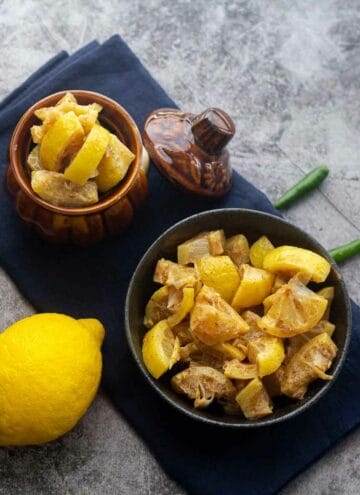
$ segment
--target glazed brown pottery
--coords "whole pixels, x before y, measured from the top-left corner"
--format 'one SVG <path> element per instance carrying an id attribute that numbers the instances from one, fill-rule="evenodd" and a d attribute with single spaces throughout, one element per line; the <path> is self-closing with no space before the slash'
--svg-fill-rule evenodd
<path id="1" fill-rule="evenodd" d="M 177 109 L 164 108 L 152 112 L 146 120 L 143 135 L 144 143 L 152 160 L 163 175 L 176 185 L 185 190 L 203 196 L 221 196 L 227 193 L 231 187 L 232 173 L 229 161 L 229 151 L 225 148 L 235 133 L 235 124 L 226 112 L 216 108 L 209 108 L 197 116 Z"/>
<path id="2" fill-rule="evenodd" d="M 80 104 L 98 103 L 104 108 L 99 116 L 101 124 L 119 137 L 135 155 L 135 159 L 130 166 L 125 178 L 113 189 L 100 197 L 99 201 L 94 205 L 78 208 L 59 207 L 48 203 L 35 194 L 31 187 L 30 180 L 30 174 L 26 165 L 27 157 L 33 145 L 30 133 L 31 126 L 39 123 L 33 112 L 42 107 L 53 106 L 64 96 L 67 91 L 62 91 L 51 95 L 39 101 L 26 111 L 18 123 L 13 133 L 9 147 L 9 161 L 6 178 L 7 188 L 14 197 L 16 210 L 23 221 L 35 228 L 40 235 L 49 241 L 56 243 L 73 243 L 78 245 L 85 246 L 101 240 L 105 237 L 120 234 L 130 223 L 136 209 L 140 206 L 147 194 L 147 179 L 143 171 L 140 167 L 142 152 L 142 144 L 141 137 L 136 124 L 124 108 L 114 101 L 100 94 L 94 92 L 78 90 L 70 90 Z"/>

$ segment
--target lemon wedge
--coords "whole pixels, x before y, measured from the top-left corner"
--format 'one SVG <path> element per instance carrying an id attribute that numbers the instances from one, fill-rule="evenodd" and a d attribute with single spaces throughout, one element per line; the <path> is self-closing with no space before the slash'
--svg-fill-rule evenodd
<path id="1" fill-rule="evenodd" d="M 319 283 L 324 282 L 329 274 L 331 267 L 330 263 L 324 258 L 318 254 L 309 250 L 293 246 L 288 246 L 284 245 L 276 248 L 268 252 L 265 256 L 263 262 L 263 268 L 271 272 L 281 273 L 292 276 L 298 273 L 302 273 L 311 278 L 312 281 Z"/>
<path id="2" fill-rule="evenodd" d="M 75 157 L 67 168 L 64 173 L 65 178 L 79 185 L 85 184 L 90 177 L 92 177 L 104 154 L 109 142 L 110 133 L 106 129 L 97 124 L 95 124 L 86 138 L 84 143 Z"/>
<path id="3" fill-rule="evenodd" d="M 175 313 L 168 317 L 167 322 L 172 327 L 177 325 L 185 318 L 192 308 L 194 304 L 194 288 L 185 288 L 181 291 L 183 291 L 183 296 L 182 300 L 178 309 Z"/>
<path id="4" fill-rule="evenodd" d="M 40 150 L 40 146 L 36 145 L 31 151 L 28 156 L 27 159 L 27 163 L 29 167 L 32 171 L 42 170 L 43 168 L 42 164 L 41 163 L 39 154 Z"/>
<path id="5" fill-rule="evenodd" d="M 126 174 L 129 167 L 136 156 L 113 134 L 110 134 L 109 144 L 98 168 L 98 174 L 96 181 L 98 187 L 101 192 L 106 192 L 112 188 L 122 180 Z"/>
<path id="6" fill-rule="evenodd" d="M 84 131 L 78 118 L 74 112 L 68 112 L 57 119 L 49 128 L 41 141 L 40 150 L 40 161 L 47 170 L 54 171 L 59 171 L 62 158 L 74 147 L 81 145 L 84 135 Z"/>
<path id="7" fill-rule="evenodd" d="M 151 375 L 157 379 L 167 371 L 171 367 L 175 344 L 175 338 L 166 320 L 162 320 L 146 333 L 143 341 L 142 352 L 145 365 Z"/>
<path id="8" fill-rule="evenodd" d="M 209 287 L 212 287 L 227 302 L 231 302 L 232 299 L 240 283 L 240 278 L 237 268 L 229 256 L 221 255 L 223 256 L 207 256 L 203 258 L 196 259 L 194 264 L 197 272 L 202 282 Z"/>

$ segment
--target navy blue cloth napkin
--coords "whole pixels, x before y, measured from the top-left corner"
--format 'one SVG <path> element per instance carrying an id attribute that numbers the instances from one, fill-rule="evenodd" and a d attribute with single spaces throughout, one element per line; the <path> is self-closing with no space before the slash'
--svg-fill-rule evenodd
<path id="1" fill-rule="evenodd" d="M 360 422 L 360 310 L 352 304 L 354 327 L 349 356 L 341 374 L 329 393 L 316 405 L 299 417 L 280 425 L 245 432 L 219 429 L 196 423 L 180 415 L 157 396 L 139 373 L 130 354 L 124 335 L 124 301 L 129 280 L 140 258 L 150 244 L 167 228 L 180 219 L 197 212 L 216 207 L 246 207 L 277 214 L 268 199 L 259 191 L 237 174 L 230 194 L 217 201 L 187 196 L 176 190 L 152 168 L 149 175 L 150 197 L 138 213 L 135 221 L 123 237 L 107 241 L 85 250 L 48 245 L 27 229 L 19 220 L 7 195 L 2 193 L 0 199 L 1 222 L 0 227 L 0 261 L 25 296 L 39 311 L 62 312 L 78 317 L 97 317 L 103 321 L 107 331 L 103 351 L 104 362 L 103 385 L 117 407 L 146 442 L 166 472 L 192 494 L 199 495 L 263 495 L 277 492 L 288 481 L 314 461 Z M 101 46 L 95 41 L 70 57 L 63 52 L 48 63 L 5 100 L 0 107 L 0 134 L 1 172 L 4 176 L 8 142 L 14 126 L 24 111 L 41 97 L 59 90 L 70 89 L 85 89 L 98 91 L 118 101 L 129 111 L 141 129 L 147 112 L 159 107 L 174 107 L 174 103 L 150 75 L 120 37 L 114 36 Z"/>

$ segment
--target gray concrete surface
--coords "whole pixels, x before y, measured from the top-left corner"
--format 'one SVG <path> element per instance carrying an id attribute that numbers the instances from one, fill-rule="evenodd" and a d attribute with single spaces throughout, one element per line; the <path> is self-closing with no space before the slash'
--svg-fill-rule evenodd
<path id="1" fill-rule="evenodd" d="M 76 0 L 45 1 L 25 0 L 0 0 L 0 97 L 4 96 L 42 63 L 61 49 L 72 51 L 93 38 L 103 40 L 118 31 L 180 106 L 195 112 L 209 106 L 222 106 L 236 119 L 238 133 L 231 146 L 235 168 L 274 199 L 312 166 L 326 162 L 331 168 L 331 176 L 320 189 L 286 212 L 286 217 L 317 237 L 327 248 L 360 236 L 360 164 L 359 143 L 360 121 L 360 0 L 252 0 L 246 1 L 186 0 L 112 1 Z M 179 495 L 184 492 L 163 473 L 142 442 L 114 409 L 101 392 L 84 419 L 69 435 L 50 445 L 37 448 L 0 450 L 0 495 L 6 495 L 134 495 Z M 284 489 L 281 495 L 358 495 L 360 491 L 360 431 L 356 431 Z M 0 274 L 1 327 L 33 311 L 4 274 Z M 360 303 L 360 257 L 342 267 L 352 297 Z"/>

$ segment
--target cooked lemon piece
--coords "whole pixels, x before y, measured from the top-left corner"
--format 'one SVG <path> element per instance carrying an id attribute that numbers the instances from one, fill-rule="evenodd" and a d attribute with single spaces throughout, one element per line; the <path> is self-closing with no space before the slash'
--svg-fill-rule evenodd
<path id="1" fill-rule="evenodd" d="M 336 326 L 327 320 L 323 320 L 318 323 L 319 324 L 307 332 L 297 335 L 288 339 L 288 343 L 286 353 L 288 359 L 292 357 L 302 346 L 314 337 L 322 333 L 327 333 L 331 338 L 335 330 Z"/>
<path id="2" fill-rule="evenodd" d="M 110 133 L 105 129 L 99 125 L 95 124 L 86 138 L 84 143 L 67 168 L 64 173 L 65 178 L 77 184 L 82 185 L 93 175 L 106 150 L 109 140 Z"/>
<path id="3" fill-rule="evenodd" d="M 96 184 L 92 181 L 89 181 L 85 184 L 80 186 L 65 179 L 63 174 L 46 170 L 40 170 L 32 172 L 31 183 L 32 188 L 36 194 L 49 203 L 57 206 L 72 207 L 80 207 L 95 204 L 98 200 L 98 193 Z"/>
<path id="4" fill-rule="evenodd" d="M 60 169 L 62 160 L 67 154 L 77 146 L 81 146 L 84 136 L 84 132 L 79 120 L 74 112 L 68 112 L 57 119 L 49 128 L 41 141 L 40 150 L 40 159 L 45 169 L 52 171 L 57 171 Z"/>
<path id="5" fill-rule="evenodd" d="M 190 328 L 194 335 L 203 343 L 209 345 L 215 345 L 235 338 L 248 331 L 249 327 L 245 321 L 241 317 L 214 289 L 204 286 L 197 295 L 194 307 L 191 312 L 190 321 Z"/>
<path id="6" fill-rule="evenodd" d="M 261 381 L 257 378 L 255 378 L 244 388 L 236 395 L 236 401 L 239 405 L 245 417 L 253 420 L 258 419 L 271 414 L 273 409 L 270 398 L 266 390 Z"/>
<path id="7" fill-rule="evenodd" d="M 176 312 L 170 316 L 169 316 L 167 320 L 170 327 L 176 326 L 188 315 L 192 308 L 194 304 L 194 288 L 182 288 L 183 295 L 182 300 Z"/>
<path id="8" fill-rule="evenodd" d="M 243 234 L 238 234 L 231 237 L 226 240 L 226 254 L 228 254 L 234 263 L 238 266 L 244 263 L 249 263 L 249 246 L 247 238 Z"/>
<path id="9" fill-rule="evenodd" d="M 208 256 L 206 257 L 195 260 L 195 267 L 198 275 L 202 282 L 209 287 L 212 287 L 226 302 L 230 302 L 240 282 L 240 278 L 236 267 L 229 256 Z"/>
<path id="10" fill-rule="evenodd" d="M 286 274 L 291 276 L 296 274 L 301 273 L 309 277 L 313 282 L 324 282 L 329 274 L 331 267 L 330 263 L 324 258 L 313 251 L 293 246 L 282 246 L 274 249 L 266 254 L 263 263 L 263 268 L 273 273 L 278 272 Z"/>
<path id="11" fill-rule="evenodd" d="M 207 366 L 191 366 L 175 375 L 171 380 L 171 385 L 177 393 L 181 393 L 187 395 L 187 397 L 194 400 L 194 407 L 199 408 L 207 407 L 215 398 L 227 397 L 231 397 L 235 395 L 236 390 L 230 380 L 227 378 L 219 371 Z"/>
<path id="12" fill-rule="evenodd" d="M 227 342 L 223 342 L 225 343 L 218 344 L 215 346 L 215 349 L 222 353 L 229 359 L 237 359 L 240 361 L 244 360 L 246 356 L 246 354 L 243 349 L 240 348 Z"/>
<path id="13" fill-rule="evenodd" d="M 254 267 L 263 268 L 263 262 L 265 255 L 269 252 L 274 249 L 274 247 L 270 240 L 265 236 L 261 236 L 250 248 L 249 255 L 251 263 Z"/>
<path id="14" fill-rule="evenodd" d="M 265 299 L 264 303 L 266 311 L 265 316 L 259 321 L 258 326 L 271 335 L 284 338 L 289 337 L 306 332 L 317 325 L 323 316 L 327 306 L 327 300 L 309 289 L 295 276 L 287 284 L 283 286 L 274 294 Z"/>
<path id="15" fill-rule="evenodd" d="M 277 337 L 263 336 L 265 337 L 260 337 L 249 342 L 248 347 L 248 353 L 249 361 L 257 365 L 258 376 L 262 377 L 274 373 L 281 365 L 285 358 L 285 353 L 283 341 Z"/>
<path id="16" fill-rule="evenodd" d="M 195 287 L 197 283 L 197 279 L 195 269 L 192 267 L 186 267 L 162 258 L 158 260 L 155 270 L 153 278 L 154 281 L 163 285 L 176 287 L 176 289 L 180 289 L 184 287 Z"/>
<path id="17" fill-rule="evenodd" d="M 240 283 L 231 303 L 232 307 L 238 311 L 241 309 L 261 304 L 264 299 L 270 294 L 274 280 L 274 275 L 262 269 L 253 267 L 247 264 L 243 264 L 240 269 Z"/>
<path id="18" fill-rule="evenodd" d="M 162 287 L 155 291 L 152 295 L 146 306 L 145 311 L 144 324 L 147 328 L 151 328 L 157 323 L 162 320 L 167 318 L 171 314 L 169 309 L 167 308 L 168 298 L 169 292 L 167 287 Z"/>
<path id="19" fill-rule="evenodd" d="M 42 170 L 44 168 L 40 160 L 39 151 L 40 153 L 40 147 L 41 146 L 37 145 L 31 150 L 27 158 L 27 163 L 29 167 L 32 171 Z"/>
<path id="20" fill-rule="evenodd" d="M 243 363 L 238 359 L 233 359 L 226 362 L 224 366 L 224 374 L 229 378 L 234 379 L 245 380 L 252 379 L 257 377 L 257 368 L 256 364 Z"/>
<path id="21" fill-rule="evenodd" d="M 34 112 L 36 117 L 40 119 L 43 122 L 41 126 L 32 126 L 31 131 L 35 142 L 41 142 L 42 138 L 50 126 L 62 115 L 69 112 L 73 112 L 77 115 L 85 133 L 88 134 L 95 123 L 97 122 L 98 116 L 102 109 L 100 105 L 96 103 L 85 105 L 78 104 L 76 98 L 70 93 L 66 93 L 65 96 L 58 101 L 55 106 L 40 108 Z"/>
<path id="22" fill-rule="evenodd" d="M 289 277 L 285 277 L 284 275 L 276 275 L 272 289 L 272 293 L 274 293 L 281 287 L 287 283 L 288 283 L 289 279 Z"/>
<path id="23" fill-rule="evenodd" d="M 99 174 L 96 179 L 98 187 L 101 192 L 106 192 L 119 183 L 125 176 L 131 163 L 134 161 L 135 156 L 114 134 L 110 134 L 109 142 L 104 155 L 99 164 L 98 169 Z"/>
<path id="24" fill-rule="evenodd" d="M 225 246 L 225 236 L 223 230 L 216 230 L 218 231 L 204 232 L 177 246 L 178 263 L 185 265 L 195 262 L 196 259 L 211 255 L 215 256 L 223 253 Z"/>
<path id="25" fill-rule="evenodd" d="M 77 108 L 74 109 L 74 112 L 78 115 L 79 119 L 80 122 L 86 135 L 90 132 L 93 126 L 97 123 L 98 119 L 99 112 L 103 109 L 102 108 L 101 106 L 94 103 L 87 106 L 87 112 L 83 114 L 79 114 L 76 109 L 80 107 L 80 105 L 77 105 Z"/>
<path id="26" fill-rule="evenodd" d="M 143 341 L 142 352 L 145 365 L 151 375 L 157 379 L 167 371 L 173 363 L 175 343 L 175 338 L 166 320 L 162 320 L 156 324 L 153 328 L 146 333 Z"/>
<path id="27" fill-rule="evenodd" d="M 287 396 L 301 400 L 304 396 L 310 383 L 318 378 L 326 380 L 331 380 L 331 376 L 325 373 L 330 367 L 337 353 L 337 347 L 326 332 L 314 337 L 302 346 L 299 351 L 295 353 L 285 367 L 283 376 L 281 382 L 281 391 Z"/>
<path id="28" fill-rule="evenodd" d="M 328 302 L 327 308 L 324 314 L 323 319 L 325 320 L 329 320 L 330 316 L 331 306 L 333 300 L 335 296 L 335 288 L 332 286 L 327 286 L 329 287 L 325 287 L 317 292 L 317 294 L 325 298 Z"/>

